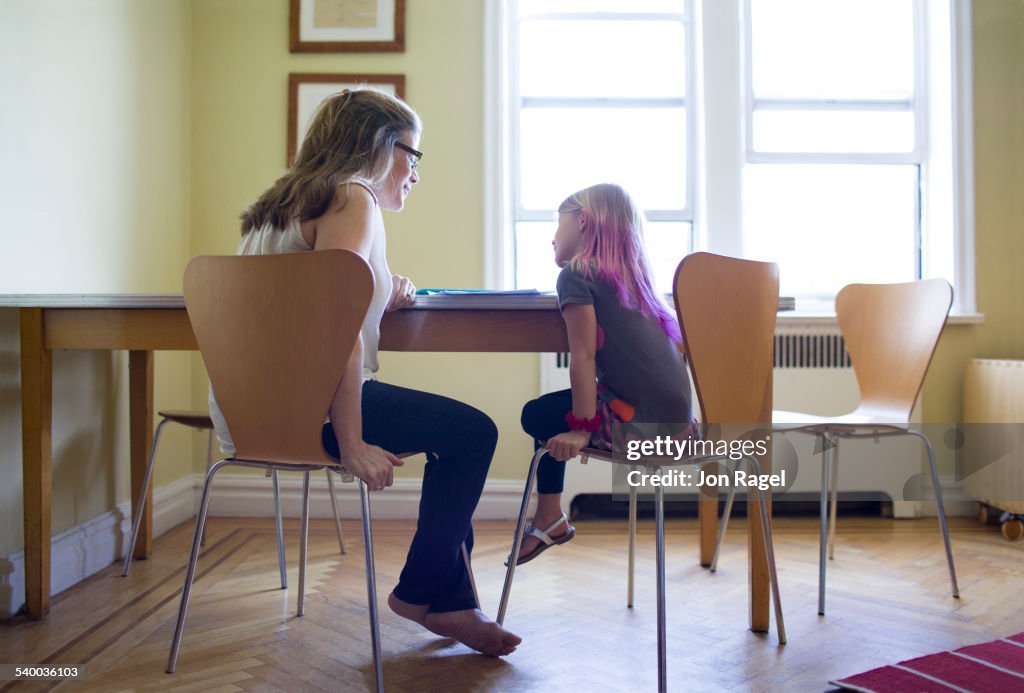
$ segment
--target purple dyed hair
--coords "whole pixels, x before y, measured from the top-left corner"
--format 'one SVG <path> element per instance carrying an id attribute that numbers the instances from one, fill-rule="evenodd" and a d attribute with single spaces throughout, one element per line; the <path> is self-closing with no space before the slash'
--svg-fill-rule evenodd
<path id="1" fill-rule="evenodd" d="M 558 209 L 559 213 L 584 214 L 583 237 L 583 249 L 569 262 L 573 269 L 588 277 L 595 268 L 598 276 L 613 286 L 623 306 L 655 319 L 668 337 L 678 344 L 682 339 L 678 323 L 675 316 L 659 296 L 654 286 L 644 244 L 642 216 L 629 194 L 619 185 L 605 183 L 592 186 L 574 193 L 564 200 Z"/>

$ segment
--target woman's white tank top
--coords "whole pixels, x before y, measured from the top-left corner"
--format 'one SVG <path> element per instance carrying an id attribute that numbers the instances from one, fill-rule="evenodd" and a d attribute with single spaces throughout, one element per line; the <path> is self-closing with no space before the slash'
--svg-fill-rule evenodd
<path id="1" fill-rule="evenodd" d="M 391 293 L 392 279 L 386 259 L 386 240 L 382 218 L 379 209 L 375 209 L 376 225 L 368 262 L 374 275 L 374 289 L 369 308 L 361 329 L 363 344 L 363 380 L 373 379 L 379 365 L 377 356 L 380 332 L 380 322 Z M 243 236 L 236 254 L 241 255 L 264 255 L 307 252 L 314 250 L 302 235 L 299 220 L 295 219 L 286 228 L 279 230 L 269 225 L 251 230 Z M 227 454 L 233 454 L 235 450 L 224 419 L 211 387 L 209 395 L 210 412 L 221 448 Z M 369 187 L 357 180 L 351 183 L 367 189 L 376 203 L 377 197 Z"/>

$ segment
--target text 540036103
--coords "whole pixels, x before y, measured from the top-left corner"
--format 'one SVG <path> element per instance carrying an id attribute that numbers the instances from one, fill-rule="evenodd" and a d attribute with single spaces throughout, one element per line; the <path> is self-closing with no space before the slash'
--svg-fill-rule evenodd
<path id="1" fill-rule="evenodd" d="M 79 679 L 84 677 L 84 667 L 80 665 L 56 665 L 18 664 L 0 664 L 0 680 L 47 680 L 70 679 Z"/>

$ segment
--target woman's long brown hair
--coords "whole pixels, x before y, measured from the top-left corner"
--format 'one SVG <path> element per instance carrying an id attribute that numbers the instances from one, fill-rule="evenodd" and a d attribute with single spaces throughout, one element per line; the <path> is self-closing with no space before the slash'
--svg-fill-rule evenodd
<path id="1" fill-rule="evenodd" d="M 401 100 L 384 93 L 366 87 L 342 92 L 325 100 L 319 107 L 290 169 L 261 195 L 258 200 L 241 214 L 241 234 L 268 224 L 277 229 L 284 229 L 294 218 L 303 221 L 324 215 L 333 200 L 338 187 L 352 180 L 359 180 L 374 188 L 382 183 L 390 171 L 394 144 L 407 132 L 420 132 L 421 124 L 417 114 Z"/>

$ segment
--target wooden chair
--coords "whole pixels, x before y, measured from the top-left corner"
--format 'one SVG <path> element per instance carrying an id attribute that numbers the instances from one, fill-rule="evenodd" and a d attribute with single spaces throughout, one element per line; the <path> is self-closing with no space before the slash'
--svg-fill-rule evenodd
<path id="1" fill-rule="evenodd" d="M 185 270 L 184 287 L 186 307 L 208 373 L 236 447 L 235 456 L 217 461 L 207 474 L 167 667 L 168 674 L 175 670 L 214 477 L 223 467 L 234 465 L 303 472 L 298 608 L 296 613 L 303 616 L 308 527 L 308 502 L 310 471 L 342 469 L 337 461 L 323 451 L 320 431 L 357 337 L 373 291 L 372 273 L 361 257 L 349 251 L 336 251 L 264 256 L 196 257 Z M 359 480 L 371 635 L 377 690 L 384 688 L 372 545 L 370 509 L 366 485 Z"/>
<path id="2" fill-rule="evenodd" d="M 703 252 L 685 256 L 675 275 L 675 303 L 705 427 L 726 436 L 749 432 L 749 426 L 761 424 L 766 433 L 769 428 L 773 345 L 778 299 L 778 265 L 730 258 Z M 657 625 L 659 691 L 667 690 L 667 649 L 665 596 L 664 489 L 655 485 Z M 540 458 L 547 452 L 542 449 L 534 456 L 529 470 L 511 550 L 497 620 L 503 624 L 523 534 L 526 515 Z M 650 474 L 678 465 L 700 465 L 722 459 L 714 456 L 685 458 L 679 461 L 669 458 L 648 458 L 630 462 L 624 454 L 587 447 L 579 453 L 582 462 L 592 459 L 643 468 Z M 758 490 L 758 505 L 773 597 L 779 643 L 786 641 L 765 492 Z M 629 588 L 628 606 L 632 606 L 637 487 L 630 487 Z M 753 473 L 760 473 L 760 465 L 754 457 L 744 458 Z"/>
<path id="3" fill-rule="evenodd" d="M 208 431 L 206 472 L 209 473 L 212 463 L 212 455 L 214 435 L 214 424 L 208 412 L 188 410 L 164 410 L 157 413 L 160 419 L 155 431 L 140 496 L 136 505 L 136 515 L 133 519 L 131 537 L 123 558 L 122 576 L 128 576 L 131 566 L 150 485 L 159 442 L 162 430 L 166 423 L 171 422 L 195 429 Z M 278 476 L 276 470 L 269 470 L 272 480 L 276 527 L 278 539 L 279 567 L 282 589 L 287 588 L 287 579 Z M 339 544 L 340 553 L 345 556 L 346 550 L 332 471 L 325 469 Z M 201 544 L 205 545 L 205 532 Z"/>
<path id="4" fill-rule="evenodd" d="M 825 598 L 826 548 L 831 559 L 836 520 L 839 439 L 915 436 L 923 442 L 927 453 L 954 597 L 960 597 L 934 453 L 930 442 L 922 433 L 909 427 L 911 412 L 918 396 L 952 303 L 952 287 L 942 278 L 907 283 L 887 284 L 852 284 L 844 287 L 836 297 L 836 317 L 859 384 L 860 401 L 855 410 L 845 415 L 829 417 L 786 411 L 773 411 L 773 425 L 776 430 L 801 432 L 822 437 L 822 478 L 820 502 L 821 531 L 819 565 L 819 614 L 824 614 Z M 719 537 L 719 546 L 731 508 L 732 496 L 730 492 Z M 717 546 L 712 570 L 718 560 Z M 829 486 L 831 493 L 831 512 L 828 500 Z"/>

